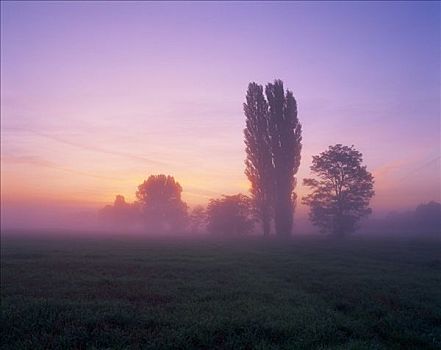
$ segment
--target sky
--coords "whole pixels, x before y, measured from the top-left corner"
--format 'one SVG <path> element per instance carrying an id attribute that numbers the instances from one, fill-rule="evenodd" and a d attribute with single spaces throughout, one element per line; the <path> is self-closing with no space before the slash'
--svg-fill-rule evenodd
<path id="1" fill-rule="evenodd" d="M 440 171 L 440 2 L 84 2 L 23 2 L 1 1 L 1 185 L 2 225 L 18 225 L 24 221 L 44 225 L 44 218 L 56 217 L 62 211 L 94 210 L 112 202 L 116 194 L 123 194 L 129 202 L 134 200 L 137 186 L 151 174 L 172 174 L 182 185 L 184 199 L 191 205 L 204 204 L 222 194 L 247 193 L 249 184 L 244 174 L 243 105 L 248 82 L 264 84 L 278 78 L 294 93 L 303 129 L 302 163 L 298 173 L 299 180 L 309 176 L 312 156 L 337 143 L 352 145 L 363 153 L 364 163 L 375 177 L 376 194 L 371 203 L 374 212 L 410 209 L 421 203 L 441 199 Z M 296 190 L 301 197 L 307 190 L 300 182 Z M 297 212 L 301 215 L 307 209 L 300 205 Z"/>

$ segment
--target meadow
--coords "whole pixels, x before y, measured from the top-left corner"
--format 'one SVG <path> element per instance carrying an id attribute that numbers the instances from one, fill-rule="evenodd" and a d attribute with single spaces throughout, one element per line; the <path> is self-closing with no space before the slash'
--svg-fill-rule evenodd
<path id="1" fill-rule="evenodd" d="M 111 237 L 107 238 L 65 237 L 15 237 L 11 235 L 2 238 L 1 255 L 1 349 L 441 349 L 441 243 L 406 240 L 354 238 L 343 241 L 333 241 L 322 238 L 294 238 L 288 242 L 255 238 L 232 240 L 170 238 L 166 239 Z"/>

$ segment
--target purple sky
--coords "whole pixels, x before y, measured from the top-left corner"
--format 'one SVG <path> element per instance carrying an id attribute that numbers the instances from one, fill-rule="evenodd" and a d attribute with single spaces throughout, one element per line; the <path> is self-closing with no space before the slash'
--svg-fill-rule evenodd
<path id="1" fill-rule="evenodd" d="M 2 211 L 4 220 L 43 201 L 59 206 L 100 207 L 119 193 L 133 201 L 136 186 L 151 174 L 165 173 L 174 175 L 184 188 L 184 198 L 192 205 L 220 195 L 247 191 L 248 183 L 244 173 L 243 115 L 242 106 L 248 82 L 254 81 L 263 84 L 279 77 L 297 98 L 303 130 L 304 148 L 299 178 L 308 177 L 311 156 L 336 143 L 352 144 L 363 153 L 365 162 L 376 178 L 376 196 L 372 203 L 374 210 L 406 209 L 431 200 L 440 200 L 440 2 L 347 2 L 343 3 L 255 2 L 169 2 L 9 2 L 1 2 L 1 168 Z M 302 195 L 306 189 L 299 185 L 298 192 Z"/>

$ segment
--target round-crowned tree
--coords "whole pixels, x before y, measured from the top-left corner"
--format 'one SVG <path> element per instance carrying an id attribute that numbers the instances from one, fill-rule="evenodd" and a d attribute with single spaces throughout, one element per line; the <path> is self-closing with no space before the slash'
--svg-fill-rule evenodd
<path id="1" fill-rule="evenodd" d="M 354 148 L 337 144 L 328 148 L 325 152 L 313 157 L 311 170 L 315 178 L 304 179 L 302 184 L 313 189 L 311 193 L 303 198 L 302 202 L 310 207 L 309 215 L 313 224 L 319 227 L 320 231 L 336 237 L 343 237 L 357 229 L 360 219 L 370 214 L 369 202 L 374 194 L 373 186 L 374 182 L 373 176 L 362 164 L 362 154 Z"/>
<path id="2" fill-rule="evenodd" d="M 186 228 L 187 220 L 187 204 L 181 199 L 182 187 L 172 176 L 160 175 L 152 175 L 145 181 L 139 185 L 136 193 L 137 203 L 140 208 L 148 229 L 154 231 L 182 231 Z"/>
<path id="3" fill-rule="evenodd" d="M 206 209 L 207 219 L 207 231 L 213 234 L 232 237 L 250 233 L 253 227 L 253 220 L 251 214 L 251 205 L 250 200 L 247 196 L 240 194 L 235 195 L 224 196 L 218 199 L 211 199 Z"/>

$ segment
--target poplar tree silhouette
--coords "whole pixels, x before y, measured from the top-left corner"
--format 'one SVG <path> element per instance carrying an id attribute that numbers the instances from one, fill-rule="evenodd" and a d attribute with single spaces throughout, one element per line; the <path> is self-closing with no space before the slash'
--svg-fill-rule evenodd
<path id="1" fill-rule="evenodd" d="M 261 222 L 264 236 L 268 236 L 270 233 L 271 222 L 273 215 L 273 194 L 274 190 L 273 181 L 273 167 L 271 149 L 271 142 L 268 131 L 268 105 L 263 94 L 263 87 L 253 82 L 249 84 L 246 97 L 246 103 L 243 104 L 244 112 L 246 119 L 246 128 L 244 132 L 247 156 L 245 162 L 246 167 L 245 173 L 251 183 L 251 193 L 254 212 Z"/>
<path id="2" fill-rule="evenodd" d="M 263 94 L 263 87 L 254 83 L 249 83 L 244 111 L 246 118 L 245 140 L 247 157 L 245 162 L 246 166 L 245 172 L 251 183 L 251 192 L 254 206 L 263 226 L 264 235 L 268 234 L 272 217 L 274 217 L 276 232 L 278 236 L 284 237 L 291 235 L 296 196 L 294 192 L 296 181 L 295 175 L 299 168 L 301 156 L 301 125 L 297 117 L 297 104 L 291 91 L 285 91 L 281 80 L 275 80 L 273 84 L 269 83 L 265 87 L 266 100 Z"/>

